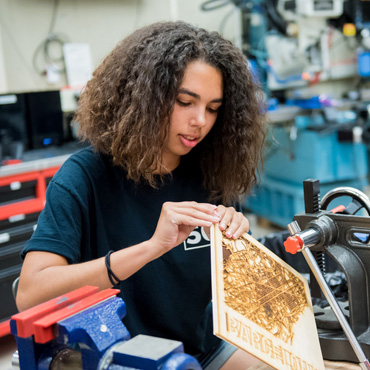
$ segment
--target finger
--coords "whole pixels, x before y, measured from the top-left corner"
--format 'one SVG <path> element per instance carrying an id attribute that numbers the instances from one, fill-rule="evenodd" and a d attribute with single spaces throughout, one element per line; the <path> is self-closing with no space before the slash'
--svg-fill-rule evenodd
<path id="1" fill-rule="evenodd" d="M 172 203 L 176 208 L 180 209 L 189 210 L 189 209 L 198 210 L 198 211 L 213 215 L 217 215 L 219 214 L 217 206 L 207 203 L 187 202 L 180 202 L 176 203 Z"/>
<path id="2" fill-rule="evenodd" d="M 235 209 L 233 213 L 232 211 L 232 217 L 227 228 L 225 232 L 225 235 L 230 238 L 234 236 L 235 233 L 239 228 L 243 221 L 244 216 L 240 212 L 236 212 Z"/>
<path id="3" fill-rule="evenodd" d="M 178 226 L 183 225 L 195 227 L 199 226 L 206 227 L 210 227 L 212 224 L 218 222 L 216 221 L 208 221 L 204 219 L 196 218 L 187 215 L 179 214 L 174 214 L 170 219 L 171 223 Z"/>
<path id="4" fill-rule="evenodd" d="M 217 208 L 217 213 L 220 215 L 221 219 L 222 219 L 225 214 L 226 210 L 226 207 L 222 205 L 218 205 Z"/>
<path id="5" fill-rule="evenodd" d="M 226 230 L 231 223 L 233 218 L 234 213 L 236 212 L 234 208 L 230 207 L 226 208 L 227 207 L 223 207 L 223 208 L 219 206 L 219 211 L 221 215 L 220 222 L 220 228 L 222 231 Z"/>
<path id="6" fill-rule="evenodd" d="M 217 212 L 217 207 L 209 204 L 200 204 L 194 202 L 195 204 L 192 203 L 188 204 L 179 203 L 179 204 L 174 203 L 166 209 L 170 219 L 175 220 L 177 224 L 181 220 L 185 220 L 184 224 L 193 223 L 195 219 L 201 221 L 207 221 L 213 223 L 217 223 L 220 221 L 220 217 Z M 184 217 L 186 218 L 180 216 L 187 216 L 188 218 Z M 202 224 L 198 226 L 203 226 Z"/>
<path id="7" fill-rule="evenodd" d="M 237 238 L 245 232 L 249 232 L 249 221 L 241 212 L 237 212 L 233 207 L 228 207 L 225 214 L 220 223 L 220 230 L 225 231 L 225 235 L 230 238 Z"/>
<path id="8" fill-rule="evenodd" d="M 243 234 L 249 231 L 249 223 L 248 219 L 243 216 L 245 215 L 242 215 L 242 221 L 239 226 L 235 231 L 231 233 L 231 238 L 236 239 L 237 239 Z"/>

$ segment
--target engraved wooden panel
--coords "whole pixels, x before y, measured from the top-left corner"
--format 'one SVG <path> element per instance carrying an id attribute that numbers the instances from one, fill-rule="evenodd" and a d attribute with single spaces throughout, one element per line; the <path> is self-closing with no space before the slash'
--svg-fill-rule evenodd
<path id="1" fill-rule="evenodd" d="M 247 233 L 236 240 L 230 239 L 223 235 L 217 225 L 212 227 L 211 234 L 212 284 L 214 331 L 216 335 L 246 351 L 278 370 L 325 370 L 320 347 L 307 281 L 296 271 Z"/>
<path id="2" fill-rule="evenodd" d="M 359 365 L 358 364 L 343 362 L 327 361 L 326 359 L 324 362 L 325 368 L 325 370 L 359 370 L 361 369 Z M 260 364 L 249 367 L 248 370 L 269 370 L 273 369 L 272 367 L 266 364 Z"/>

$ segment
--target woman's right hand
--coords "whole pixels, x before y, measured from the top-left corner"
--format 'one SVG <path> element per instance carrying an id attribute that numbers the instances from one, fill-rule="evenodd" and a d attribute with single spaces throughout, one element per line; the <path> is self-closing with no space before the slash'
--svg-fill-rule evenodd
<path id="1" fill-rule="evenodd" d="M 158 257 L 185 241 L 196 226 L 210 227 L 211 225 L 220 221 L 220 216 L 217 210 L 217 206 L 206 203 L 199 203 L 192 201 L 187 202 L 167 202 L 163 204 L 161 212 L 155 232 L 150 241 L 152 243 L 158 247 Z"/>
<path id="2" fill-rule="evenodd" d="M 53 253 L 41 251 L 27 252 L 22 268 L 17 297 L 17 304 L 20 311 L 86 285 L 92 285 L 104 289 L 111 287 L 111 283 L 108 278 L 104 257 L 81 263 L 69 264 L 65 257 Z M 217 223 L 220 219 L 215 205 L 190 202 L 172 203 L 168 202 L 163 205 L 155 232 L 151 239 L 130 247 L 119 250 L 111 255 L 111 267 L 115 274 L 120 280 L 124 280 L 134 274 L 150 261 L 159 257 L 185 240 L 196 226 L 208 227 L 213 223 Z"/>

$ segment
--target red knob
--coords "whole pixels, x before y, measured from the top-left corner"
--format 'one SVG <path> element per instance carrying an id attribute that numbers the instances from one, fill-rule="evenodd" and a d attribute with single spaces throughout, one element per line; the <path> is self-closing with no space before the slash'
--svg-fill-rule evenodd
<path id="1" fill-rule="evenodd" d="M 303 247 L 303 240 L 298 236 L 291 236 L 287 238 L 287 239 L 284 243 L 285 248 L 288 253 L 295 254 Z"/>

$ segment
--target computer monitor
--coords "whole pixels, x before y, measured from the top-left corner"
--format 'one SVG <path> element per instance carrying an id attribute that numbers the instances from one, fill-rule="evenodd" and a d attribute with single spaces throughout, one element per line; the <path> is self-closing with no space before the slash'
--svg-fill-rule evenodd
<path id="1" fill-rule="evenodd" d="M 63 130 L 63 113 L 61 107 L 60 90 L 52 91 L 30 92 L 26 94 L 27 117 L 30 135 L 30 143 L 31 149 L 37 149 L 47 147 L 53 145 L 61 145 L 63 142 L 64 131 Z"/>
<path id="2" fill-rule="evenodd" d="M 16 93 L 12 94 L 0 94 L 0 144 L 6 141 L 9 142 L 18 142 L 22 143 L 25 150 L 29 148 L 29 138 L 27 126 L 27 116 L 26 107 L 25 94 L 21 93 Z"/>

